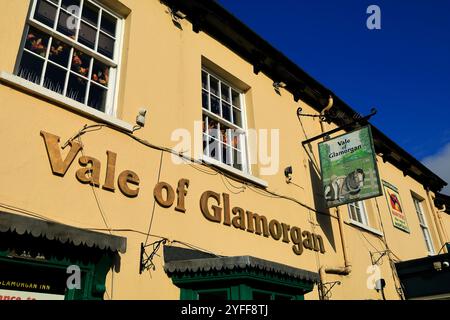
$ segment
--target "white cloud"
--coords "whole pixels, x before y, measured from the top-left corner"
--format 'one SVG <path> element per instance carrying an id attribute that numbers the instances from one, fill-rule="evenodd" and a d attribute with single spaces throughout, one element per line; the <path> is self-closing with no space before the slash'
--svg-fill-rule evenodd
<path id="1" fill-rule="evenodd" d="M 422 160 L 422 163 L 448 183 L 450 184 L 450 143 L 446 144 L 439 152 Z M 441 191 L 446 194 L 450 194 L 450 186 L 448 186 Z"/>

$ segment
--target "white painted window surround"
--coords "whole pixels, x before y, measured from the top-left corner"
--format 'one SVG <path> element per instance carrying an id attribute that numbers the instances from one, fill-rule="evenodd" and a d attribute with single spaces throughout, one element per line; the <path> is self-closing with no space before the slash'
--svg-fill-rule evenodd
<path id="1" fill-rule="evenodd" d="M 24 32 L 16 65 L 13 73 L 18 76 L 28 81 L 111 116 L 116 116 L 117 102 L 120 73 L 120 61 L 122 54 L 122 44 L 124 19 L 95 0 L 30 0 L 31 6 L 26 22 Z"/>
<path id="2" fill-rule="evenodd" d="M 63 96 L 50 90 L 28 81 L 15 75 L 0 70 L 0 82 L 4 82 L 13 87 L 49 100 L 62 107 L 75 112 L 82 114 L 82 115 L 97 121 L 109 124 L 113 126 L 128 132 L 132 132 L 133 128 L 133 125 L 110 115 L 106 114 L 105 113 L 89 107 L 83 104 Z"/>

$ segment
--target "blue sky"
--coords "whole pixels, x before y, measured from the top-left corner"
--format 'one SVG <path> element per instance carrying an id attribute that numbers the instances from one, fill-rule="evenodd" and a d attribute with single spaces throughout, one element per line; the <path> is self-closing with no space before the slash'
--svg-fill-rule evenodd
<path id="1" fill-rule="evenodd" d="M 450 0 L 377 0 L 373 1 L 357 0 L 319 0 L 315 1 L 297 0 L 264 1 L 250 0 L 243 1 L 231 0 L 219 0 L 221 4 L 256 32 L 294 61 L 304 70 L 335 93 L 360 113 L 365 114 L 374 106 L 379 110 L 371 122 L 419 160 L 423 161 L 446 180 L 450 181 L 450 127 L 449 123 L 450 107 Z M 381 30 L 369 30 L 366 26 L 368 5 L 379 5 L 381 12 Z"/>

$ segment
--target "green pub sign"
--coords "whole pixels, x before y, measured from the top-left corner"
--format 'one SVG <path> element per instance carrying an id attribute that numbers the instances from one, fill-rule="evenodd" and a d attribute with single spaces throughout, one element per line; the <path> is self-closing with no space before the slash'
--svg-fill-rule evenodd
<path id="1" fill-rule="evenodd" d="M 323 142 L 319 143 L 319 150 L 323 189 L 327 207 L 329 208 L 382 195 L 382 189 L 379 177 L 370 125 Z"/>

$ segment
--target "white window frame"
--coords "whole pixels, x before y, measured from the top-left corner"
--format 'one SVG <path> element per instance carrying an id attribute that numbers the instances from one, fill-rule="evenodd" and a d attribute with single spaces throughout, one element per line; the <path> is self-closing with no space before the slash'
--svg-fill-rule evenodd
<path id="1" fill-rule="evenodd" d="M 419 223 L 425 243 L 429 255 L 435 255 L 435 251 L 433 242 L 424 211 L 422 204 L 423 200 L 421 200 L 418 198 L 414 196 L 412 196 L 416 213 L 418 217 Z"/>
<path id="2" fill-rule="evenodd" d="M 351 222 L 354 222 L 360 225 L 370 227 L 366 208 L 364 201 L 357 201 L 355 202 L 350 203 L 346 206 L 348 206 L 349 218 Z M 354 210 L 359 209 L 361 218 L 362 221 L 360 221 L 353 219 L 352 214 L 352 208 L 353 206 Z"/>
<path id="3" fill-rule="evenodd" d="M 218 80 L 219 80 L 219 96 L 215 95 L 221 103 L 222 99 L 221 91 L 222 89 L 222 83 L 239 93 L 240 109 L 242 119 L 242 127 L 240 127 L 222 117 L 222 116 L 217 115 L 211 111 L 205 109 L 201 105 L 202 115 L 212 118 L 220 124 L 222 123 L 240 133 L 240 139 L 242 159 L 241 160 L 242 170 L 235 168 L 231 165 L 211 157 L 202 151 L 202 159 L 208 163 L 213 164 L 238 175 L 242 175 L 248 179 L 253 180 L 258 184 L 267 185 L 263 181 L 251 176 L 252 175 L 251 168 L 249 164 L 248 131 L 245 98 L 244 92 L 221 77 L 216 73 L 205 67 L 201 67 L 201 73 L 205 72 L 209 75 L 208 80 L 209 94 L 212 94 L 210 88 L 210 76 L 212 76 Z M 231 102 L 231 115 L 233 118 L 233 106 Z M 208 101 L 210 107 L 211 103 L 210 95 L 208 95 Z M 201 95 L 205 89 L 201 86 Z M 202 142 L 204 134 L 202 130 Z M 222 149 L 219 153 L 222 154 Z M 234 162 L 234 155 L 233 160 Z"/>
<path id="4" fill-rule="evenodd" d="M 107 89 L 107 94 L 104 111 L 98 111 L 113 117 L 116 117 L 118 97 L 118 93 L 120 73 L 120 61 L 122 54 L 122 47 L 124 31 L 124 18 L 95 0 L 80 0 L 80 7 L 83 8 L 84 3 L 88 2 L 99 8 L 99 17 L 104 11 L 110 15 L 117 19 L 115 38 L 108 34 L 108 36 L 115 39 L 114 50 L 114 59 L 109 58 L 84 45 L 56 30 L 61 9 L 67 13 L 61 6 L 62 0 L 58 0 L 56 16 L 54 22 L 53 29 L 34 18 L 37 6 L 38 0 L 31 0 L 31 8 L 28 13 L 23 36 L 20 46 L 20 51 L 15 65 L 14 74 L 18 76 L 21 61 L 24 52 L 33 53 L 25 48 L 26 40 L 30 27 L 35 28 L 49 36 L 46 55 L 44 59 L 44 65 L 42 70 L 40 83 L 37 85 L 45 89 L 44 84 L 46 68 L 49 62 L 49 53 L 52 39 L 60 41 L 71 47 L 70 51 L 68 67 L 57 66 L 67 71 L 64 87 L 67 88 L 69 77 L 72 72 L 71 65 L 74 49 L 78 50 L 106 65 L 110 68 L 109 80 L 107 88 L 98 83 L 94 84 Z M 60 96 L 65 100 L 67 99 L 72 100 L 76 104 L 80 104 L 90 109 L 97 110 L 88 106 L 89 92 L 91 86 L 92 78 L 93 60 L 91 59 L 89 71 L 89 75 L 85 77 L 88 82 L 86 91 L 85 102 L 81 103 L 66 96 L 66 90 L 61 94 L 53 91 L 54 94 Z M 78 22 L 76 34 L 77 39 L 82 19 L 81 9 L 78 15 Z M 99 33 L 105 33 L 99 30 L 96 36 L 96 48 L 98 48 L 98 41 Z M 100 25 L 101 18 L 95 28 L 100 29 Z M 83 20 L 84 23 L 94 26 L 88 22 Z M 52 3 L 51 0 L 46 2 Z M 83 77 L 75 73 L 78 76 Z"/>

